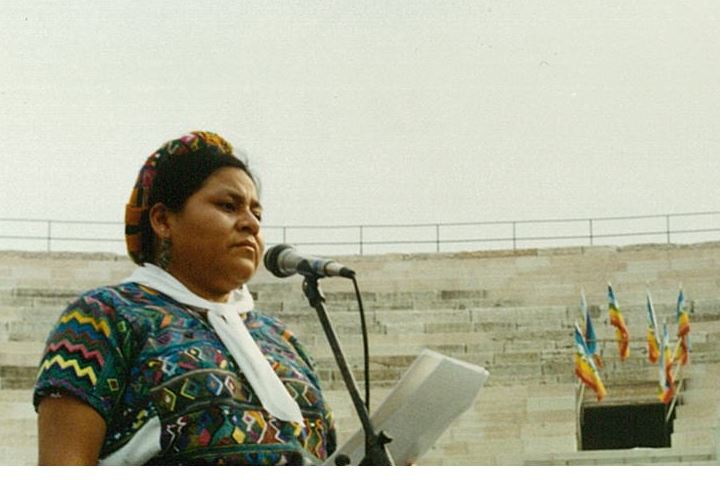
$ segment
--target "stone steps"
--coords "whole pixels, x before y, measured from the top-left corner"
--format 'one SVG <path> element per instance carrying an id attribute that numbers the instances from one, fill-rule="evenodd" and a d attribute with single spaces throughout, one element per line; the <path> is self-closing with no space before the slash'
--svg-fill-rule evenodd
<path id="1" fill-rule="evenodd" d="M 637 301 L 643 298 L 645 282 L 649 282 L 657 300 L 672 294 L 680 281 L 697 299 L 706 294 L 710 299 L 717 291 L 716 273 L 720 264 L 717 244 L 706 243 L 693 245 L 651 245 L 620 247 L 582 247 L 422 255 L 401 255 L 349 256 L 336 258 L 357 271 L 362 286 L 371 285 L 378 291 L 437 290 L 439 285 L 449 290 L 480 290 L 492 287 L 493 295 L 499 300 L 514 300 L 522 293 L 533 299 L 530 303 L 569 304 L 575 301 L 574 295 L 567 295 L 566 290 L 583 285 L 588 293 L 602 292 L 608 280 L 612 281 L 622 299 L 640 295 Z M 2 252 L 3 278 L 0 287 L 10 288 L 27 287 L 36 288 L 61 284 L 68 288 L 83 290 L 98 285 L 118 283 L 135 268 L 126 257 L 109 255 L 51 254 L 28 254 L 21 252 Z M 300 279 L 274 279 L 262 268 L 253 281 L 253 289 L 294 288 L 299 292 Z M 326 293 L 351 290 L 347 282 L 326 281 L 323 287 Z"/>
<path id="2" fill-rule="evenodd" d="M 483 332 L 453 333 L 371 335 L 371 378 L 374 384 L 387 386 L 396 382 L 423 348 L 429 348 L 465 361 L 483 366 L 491 371 L 493 382 L 504 382 L 506 377 L 521 378 L 532 383 L 570 381 L 573 377 L 572 354 L 573 348 L 566 332 L 558 331 L 546 336 L 564 338 L 560 340 L 527 341 L 522 350 L 512 335 L 488 335 Z M 0 387 L 5 388 L 30 388 L 34 380 L 38 363 L 44 344 L 40 342 L 0 342 Z M 657 367 L 648 363 L 642 351 L 645 342 L 639 340 L 631 350 L 635 353 L 624 362 L 618 359 L 613 346 L 605 355 L 601 376 L 607 387 L 615 387 L 635 382 L 652 382 L 657 380 Z M 324 338 L 320 336 L 302 337 L 318 364 L 318 371 L 327 388 L 342 388 L 341 378 L 337 370 L 334 358 Z M 347 358 L 358 381 L 363 380 L 361 338 L 358 334 L 340 338 Z M 695 342 L 691 356 L 691 361 L 698 364 L 720 360 L 720 345 Z"/>
<path id="3" fill-rule="evenodd" d="M 32 400 L 32 390 L 28 389 L 4 390 L 0 390 L 0 408 L 5 416 L 18 420 L 16 419 L 34 418 L 35 414 L 31 404 Z"/>
<path id="4" fill-rule="evenodd" d="M 486 388 L 482 390 L 475 407 L 459 418 L 441 438 L 431 452 L 418 463 L 422 465 L 443 464 L 437 461 L 454 452 L 466 452 L 468 461 L 452 461 L 454 465 L 467 464 L 497 463 L 495 458 L 502 455 L 508 445 L 519 445 L 523 443 L 515 438 L 536 438 L 539 433 L 569 434 L 573 428 L 572 415 L 573 399 L 566 394 L 573 387 L 565 387 L 565 393 L 553 387 L 532 398 L 527 398 L 528 389 L 511 387 L 507 388 Z M 20 419 L 5 423 L 8 434 L 12 433 L 14 441 L 0 442 L 6 452 L 8 446 L 12 455 L 0 459 L 7 465 L 29 465 L 35 463 L 36 441 L 34 413 L 30 404 L 30 391 L 0 392 L 0 403 L 7 412 L 7 403 L 11 405 L 10 410 L 19 412 Z M 339 427 L 339 438 L 341 443 L 360 427 L 353 411 L 349 411 L 347 402 L 342 401 L 348 394 L 339 392 L 328 392 L 328 400 L 334 405 L 339 405 L 335 412 Z M 493 457 L 484 446 L 484 456 L 470 455 L 469 444 L 476 445 L 489 438 L 493 439 L 492 447 Z M 538 426 L 524 426 L 524 417 L 533 413 L 546 419 Z M 547 415 L 548 409 L 564 408 L 566 412 L 560 421 L 552 422 Z M 380 404 L 389 389 L 374 392 L 373 401 L 376 406 Z M 487 408 L 500 402 L 500 407 L 494 415 L 487 415 Z M 557 401 L 563 397 L 568 401 Z M 518 462 L 508 462 L 506 457 L 505 464 Z M 27 432 L 18 435 L 18 431 Z"/>
<path id="5" fill-rule="evenodd" d="M 0 411 L 3 417 L 0 423 L 0 465 L 37 465 L 37 427 L 36 414 L 32 405 L 32 391 L 27 389 L 21 390 L 8 390 L 0 389 Z"/>
<path id="6" fill-rule="evenodd" d="M 37 446 L 3 446 L 0 450 L 0 465 L 7 466 L 32 466 L 38 464 L 37 450 Z"/>
<path id="7" fill-rule="evenodd" d="M 720 363 L 713 363 L 701 364 L 693 363 L 688 370 L 688 379 L 685 385 L 686 389 L 681 394 L 681 400 L 676 407 L 676 414 L 671 441 L 673 446 L 684 448 L 701 447 L 708 445 L 715 445 L 716 449 L 720 451 L 720 401 Z M 691 361 L 695 361 L 697 354 L 692 352 Z M 715 347 L 720 350 L 720 343 Z"/>
<path id="8" fill-rule="evenodd" d="M 37 367 L 45 345 L 44 342 L 11 341 L 9 342 L 0 342 L 0 365 L 23 366 L 28 366 Z"/>
<path id="9" fill-rule="evenodd" d="M 523 465 L 548 466 L 587 466 L 610 465 L 631 465 L 635 466 L 650 465 L 718 465 L 715 449 L 707 445 L 702 447 L 668 448 L 643 448 L 612 450 L 580 451 L 557 454 L 551 453 L 526 459 Z"/>
<path id="10" fill-rule="evenodd" d="M 21 419 L 5 418 L 0 425 L 0 449 L 15 446 L 23 446 L 36 448 L 37 442 L 37 422 L 36 418 Z"/>
<path id="11" fill-rule="evenodd" d="M 357 270 L 370 332 L 373 409 L 379 404 L 422 348 L 427 347 L 486 367 L 491 375 L 473 407 L 452 424 L 419 465 L 568 465 L 717 464 L 717 423 L 716 398 L 720 344 L 720 284 L 717 275 L 720 264 L 720 243 L 684 247 L 653 246 L 614 248 L 601 247 L 430 255 L 394 255 L 337 259 Z M 59 254 L 0 254 L 4 276 L 0 280 L 0 406 L 19 416 L 2 424 L 0 436 L 16 440 L 0 444 L 0 464 L 31 464 L 36 463 L 30 390 L 44 340 L 62 309 L 82 291 L 99 285 L 117 283 L 134 269 L 124 257 Z M 683 372 L 688 384 L 678 405 L 672 449 L 575 452 L 575 386 L 572 326 L 579 318 L 579 291 L 584 286 L 606 366 L 601 373 L 608 389 L 605 405 L 656 400 L 657 366 L 647 364 L 645 296 L 648 281 L 659 319 L 673 325 L 678 283 L 683 282 L 691 310 L 691 363 Z M 285 320 L 317 360 L 322 381 L 338 420 L 341 441 L 360 427 L 316 316 L 301 293 L 300 278 L 276 279 L 261 270 L 250 286 L 260 310 Z M 322 282 L 332 320 L 362 390 L 360 323 L 351 283 L 329 279 Z M 606 280 L 612 280 L 631 334 L 631 358 L 620 363 L 612 329 L 607 320 Z M 585 403 L 596 402 L 592 391 L 585 390 Z"/>
<path id="12" fill-rule="evenodd" d="M 374 343 L 383 335 L 453 333 L 466 333 L 487 332 L 492 334 L 488 341 L 502 343 L 504 350 L 533 351 L 535 342 L 542 341 L 542 349 L 561 348 L 566 337 L 572 349 L 572 334 L 567 332 L 579 317 L 574 307 L 547 306 L 541 307 L 448 308 L 447 304 L 433 310 L 407 310 L 406 300 L 428 297 L 427 292 L 408 294 L 374 294 L 375 298 L 383 298 L 402 302 L 387 310 L 374 309 L 370 304 L 367 309 L 368 327 Z M 43 341 L 62 310 L 75 295 L 75 291 L 38 289 L 17 289 L 5 293 L 0 311 L 0 340 L 23 341 Z M 720 333 L 720 302 L 694 302 L 693 307 L 697 313 L 692 316 L 692 333 L 694 352 L 700 355 L 698 361 L 714 361 L 717 354 L 711 351 L 702 352 L 704 338 Z M 303 303 L 296 312 L 280 311 L 278 316 L 309 345 L 325 346 L 325 341 L 321 326 L 310 309 Z M 644 348 L 645 325 L 643 304 L 623 307 L 629 326 L 633 351 Z M 359 332 L 359 319 L 356 312 L 339 310 L 330 312 L 338 335 L 352 335 Z M 603 306 L 597 306 L 595 310 L 596 330 L 600 339 L 601 354 L 614 345 L 613 330 L 604 318 Z M 450 302 L 482 292 L 442 290 L 431 295 Z M 664 312 L 669 316 L 674 310 L 674 304 L 656 304 L 658 315 Z M 338 292 L 327 295 L 332 299 L 346 301 L 349 293 Z M 638 322 L 631 315 L 635 311 L 644 319 Z M 523 333 L 535 341 L 523 341 Z M 432 340 L 428 345 L 443 345 Z M 449 347 L 444 351 L 453 352 Z"/>
<path id="13" fill-rule="evenodd" d="M 529 386 L 487 386 L 483 388 L 473 408 L 461 416 L 448 430 L 426 456 L 421 459 L 419 465 L 518 465 L 522 463 L 523 451 L 532 451 L 536 449 L 575 449 L 574 384 L 564 384 Z"/>
<path id="14" fill-rule="evenodd" d="M 503 457 L 504 464 L 518 464 L 522 457 L 508 455 L 508 451 L 520 452 L 524 444 L 532 443 L 531 439 L 540 437 L 547 438 L 574 437 L 574 385 L 552 385 L 533 388 L 522 386 L 493 387 L 485 385 L 481 391 L 473 407 L 458 418 L 439 439 L 434 447 L 419 461 L 419 465 L 445 465 L 449 457 L 454 460 L 447 464 L 458 465 L 498 464 L 497 457 Z M 344 408 L 334 410 L 340 428 L 340 443 L 360 427 L 353 411 Z M 344 392 L 334 391 L 327 396 L 334 405 L 348 395 Z M 373 395 L 373 405 L 378 406 L 389 389 L 382 389 L 382 395 Z M 455 454 L 462 454 L 466 460 L 455 461 Z"/>
<path id="15" fill-rule="evenodd" d="M 38 371 L 37 367 L 29 367 L 7 366 L 0 366 L 0 389 L 28 389 L 34 386 L 36 376 Z"/>
<path id="16" fill-rule="evenodd" d="M 0 392 L 11 389 L 29 389 L 33 387 L 39 364 L 44 347 L 44 343 L 40 342 L 11 342 L 0 342 Z"/>
<path id="17" fill-rule="evenodd" d="M 375 284 L 369 283 L 361 289 L 364 304 L 366 308 L 384 310 L 421 310 L 441 307 L 457 309 L 507 307 L 572 305 L 574 309 L 579 303 L 579 288 L 574 284 L 555 286 L 563 289 L 564 299 L 551 302 L 538 302 L 525 300 L 527 294 L 544 290 L 535 281 L 527 282 L 527 292 L 516 279 L 513 283 L 513 291 L 518 300 L 503 301 L 492 297 L 493 289 L 447 288 L 447 280 L 439 279 L 436 285 L 426 289 L 409 288 L 387 291 L 376 288 Z M 0 304 L 19 307 L 48 306 L 64 307 L 84 291 L 60 288 L 40 288 L 19 287 L 0 289 Z M 256 299 L 257 305 L 271 311 L 302 312 L 309 308 L 308 303 L 297 284 L 285 285 L 281 288 L 273 285 L 256 284 L 249 286 Z M 645 318 L 645 286 L 641 294 L 625 294 L 616 288 L 622 311 L 629 317 Z M 355 311 L 358 307 L 353 289 L 348 285 L 344 290 L 325 292 L 327 304 L 338 311 Z M 651 287 L 657 315 L 674 314 L 674 307 L 677 296 L 677 285 L 669 292 L 658 293 Z M 585 290 L 589 306 L 597 312 L 607 313 L 606 285 L 598 292 Z M 691 310 L 699 303 L 718 302 L 713 295 L 701 296 L 686 289 Z"/>
<path id="18" fill-rule="evenodd" d="M 551 330 L 571 329 L 574 323 L 579 320 L 579 313 L 568 307 L 505 307 L 458 309 L 445 307 L 428 310 L 375 310 L 368 307 L 366 314 L 369 331 L 373 333 L 413 333 L 492 331 L 534 331 L 547 337 L 555 334 Z M 34 341 L 44 341 L 50 328 L 54 325 L 66 304 L 53 306 L 41 305 L 15 307 L 6 305 L 0 306 L 0 340 Z M 297 333 L 322 333 L 322 328 L 312 310 L 306 308 L 297 312 L 266 312 L 279 318 Z M 692 336 L 705 336 L 716 333 L 720 334 L 720 305 L 705 306 L 714 312 L 700 313 L 691 317 Z M 334 327 L 339 333 L 350 333 L 359 332 L 360 320 L 356 312 L 329 309 Z M 595 327 L 601 343 L 612 343 L 614 339 L 614 330 L 602 316 L 595 319 Z M 632 339 L 645 338 L 646 325 L 644 317 L 641 321 L 628 322 L 628 328 Z M 667 309 L 675 307 L 666 305 Z"/>

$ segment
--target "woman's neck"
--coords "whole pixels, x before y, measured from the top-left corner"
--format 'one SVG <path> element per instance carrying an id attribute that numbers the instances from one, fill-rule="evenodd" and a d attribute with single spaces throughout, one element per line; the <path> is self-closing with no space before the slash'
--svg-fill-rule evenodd
<path id="1" fill-rule="evenodd" d="M 181 272 L 174 271 L 171 265 L 166 271 L 194 294 L 208 301 L 218 303 L 227 303 L 231 292 L 217 292 L 207 288 L 205 288 L 190 279 L 183 276 Z"/>

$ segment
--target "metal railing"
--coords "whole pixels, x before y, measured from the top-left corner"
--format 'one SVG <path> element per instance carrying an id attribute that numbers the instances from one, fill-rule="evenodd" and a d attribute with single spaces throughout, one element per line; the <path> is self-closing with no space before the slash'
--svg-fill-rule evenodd
<path id="1" fill-rule="evenodd" d="M 382 225 L 353 225 L 263 226 L 267 244 L 290 243 L 299 247 L 310 247 L 318 253 L 333 254 L 371 254 L 395 252 L 409 253 L 422 252 L 445 252 L 465 250 L 518 249 L 560 246 L 622 245 L 636 243 L 690 243 L 720 240 L 720 211 L 634 216 L 444 223 Z M 107 251 L 124 254 L 123 222 L 79 221 L 15 218 L 0 218 L 0 249 L 11 250 L 80 251 Z"/>

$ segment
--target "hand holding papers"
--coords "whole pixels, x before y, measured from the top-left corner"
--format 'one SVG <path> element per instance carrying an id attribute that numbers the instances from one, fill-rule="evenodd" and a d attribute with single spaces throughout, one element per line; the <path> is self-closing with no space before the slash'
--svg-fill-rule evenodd
<path id="1" fill-rule="evenodd" d="M 483 368 L 469 363 L 454 359 L 430 350 L 424 350 L 411 365 L 395 387 L 370 418 L 376 431 L 383 431 L 393 439 L 387 446 L 396 465 L 404 465 L 415 463 L 437 440 L 448 427 L 453 420 L 472 406 L 482 386 L 490 374 Z M 364 434 L 360 429 L 326 461 L 324 465 L 335 465 L 335 457 L 340 454 L 346 454 L 351 460 L 351 465 L 358 465 L 364 456 Z"/>

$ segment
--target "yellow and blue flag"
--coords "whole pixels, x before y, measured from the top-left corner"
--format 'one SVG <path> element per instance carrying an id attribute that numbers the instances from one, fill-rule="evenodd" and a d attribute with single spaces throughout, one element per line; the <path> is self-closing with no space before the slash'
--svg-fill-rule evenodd
<path id="1" fill-rule="evenodd" d="M 660 386 L 658 398 L 665 404 L 669 403 L 672 399 L 675 393 L 674 376 L 672 371 L 673 365 L 673 357 L 668 334 L 667 324 L 663 324 L 663 334 L 661 344 L 661 348 L 663 361 L 659 362 L 659 376 Z"/>
<path id="2" fill-rule="evenodd" d="M 650 293 L 648 290 L 646 303 L 647 309 L 648 327 L 647 331 L 648 351 L 648 358 L 651 363 L 656 363 L 660 355 L 657 321 Z"/>
<path id="3" fill-rule="evenodd" d="M 611 284 L 608 282 L 608 300 L 609 306 L 608 310 L 610 323 L 616 328 L 615 334 L 618 344 L 620 359 L 623 361 L 628 358 L 630 353 L 629 348 L 629 333 L 623 316 L 621 312 L 620 307 Z"/>
<path id="4" fill-rule="evenodd" d="M 575 325 L 575 343 L 576 347 L 575 356 L 575 371 L 576 375 L 585 385 L 594 390 L 598 401 L 601 401 L 607 393 L 603 383 L 600 377 L 597 369 L 589 353 L 581 330 L 577 322 Z"/>
<path id="5" fill-rule="evenodd" d="M 586 300 L 584 290 L 581 293 L 581 308 L 582 318 L 585 323 L 585 333 L 584 338 L 588 354 L 591 355 L 595 363 L 598 368 L 603 368 L 603 362 L 598 350 L 598 343 L 596 334 L 592 322 Z"/>
<path id="6" fill-rule="evenodd" d="M 681 365 L 686 365 L 689 359 L 690 343 L 689 335 L 690 331 L 690 325 L 689 316 L 682 287 L 681 286 L 679 293 L 677 302 L 676 319 L 678 326 L 677 336 L 678 340 L 674 354 L 674 360 L 679 361 Z"/>

